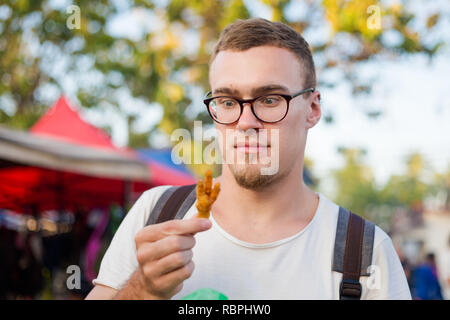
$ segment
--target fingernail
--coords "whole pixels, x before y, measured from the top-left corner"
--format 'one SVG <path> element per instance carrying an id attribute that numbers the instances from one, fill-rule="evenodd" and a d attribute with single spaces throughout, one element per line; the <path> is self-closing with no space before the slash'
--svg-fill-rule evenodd
<path id="1" fill-rule="evenodd" d="M 201 224 L 203 228 L 208 228 L 212 225 L 211 224 L 210 220 L 206 219 L 203 218 Z"/>

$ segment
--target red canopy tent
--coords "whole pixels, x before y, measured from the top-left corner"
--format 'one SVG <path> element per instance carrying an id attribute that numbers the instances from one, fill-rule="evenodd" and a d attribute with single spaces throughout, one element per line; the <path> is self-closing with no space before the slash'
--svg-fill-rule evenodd
<path id="1" fill-rule="evenodd" d="M 119 148 L 114 145 L 108 135 L 103 131 L 98 128 L 93 126 L 82 120 L 78 112 L 76 112 L 65 97 L 61 96 L 54 107 L 49 110 L 30 130 L 32 134 L 61 139 L 70 142 L 92 147 L 109 149 L 135 157 L 137 157 L 146 162 L 152 175 L 150 186 L 165 185 L 183 185 L 197 183 L 193 176 L 172 168 L 166 163 L 154 161 L 150 159 L 148 161 L 138 153 L 131 149 L 127 148 Z M 71 124 L 69 130 L 67 124 Z"/>
<path id="2" fill-rule="evenodd" d="M 85 146 L 110 150 L 132 154 L 132 150 L 117 148 L 112 142 L 109 136 L 102 130 L 84 121 L 74 106 L 72 106 L 63 94 L 56 103 L 30 128 L 30 132 L 35 135 L 40 136 L 47 137 Z"/>
<path id="3" fill-rule="evenodd" d="M 75 210 L 80 207 L 86 210 L 98 207 L 107 207 L 114 203 L 125 207 L 134 202 L 143 191 L 160 184 L 183 184 L 194 183 L 194 179 L 190 180 L 185 178 L 181 181 L 176 181 L 176 176 L 167 174 L 165 181 L 163 176 L 155 179 L 151 176 L 153 164 L 148 164 L 138 159 L 137 155 L 132 149 L 116 147 L 106 133 L 83 120 L 75 107 L 71 106 L 66 97 L 62 96 L 30 130 L 30 134 L 19 132 L 11 133 L 1 128 L 0 142 L 6 141 L 4 147 L 0 146 L 0 156 L 2 168 L 0 170 L 0 207 L 21 212 L 34 213 L 51 209 L 64 209 Z M 156 163 L 156 171 L 162 172 Z M 6 148 L 11 148 L 12 152 L 6 152 Z M 17 146 L 22 148 L 18 151 Z"/>

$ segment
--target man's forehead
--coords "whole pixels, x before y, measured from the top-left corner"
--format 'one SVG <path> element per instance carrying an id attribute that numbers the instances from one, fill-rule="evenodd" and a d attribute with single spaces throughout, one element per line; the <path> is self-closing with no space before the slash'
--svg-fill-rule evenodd
<path id="1" fill-rule="evenodd" d="M 254 94 L 269 90 L 271 86 L 275 90 L 290 91 L 286 88 L 292 89 L 302 85 L 303 81 L 303 70 L 296 56 L 287 49 L 267 46 L 253 48 L 243 51 L 239 51 L 227 50 L 219 52 L 210 67 L 209 74 L 210 85 L 213 93 L 225 93 L 229 94 L 250 93 Z"/>

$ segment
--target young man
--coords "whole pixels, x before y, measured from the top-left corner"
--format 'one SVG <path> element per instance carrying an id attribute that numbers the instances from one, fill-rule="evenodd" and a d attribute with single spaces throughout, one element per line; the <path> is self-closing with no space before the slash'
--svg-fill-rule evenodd
<path id="1" fill-rule="evenodd" d="M 310 190 L 302 180 L 305 144 L 308 130 L 317 124 L 321 116 L 320 93 L 315 90 L 316 82 L 314 65 L 308 44 L 297 32 L 284 24 L 261 19 L 237 20 L 222 32 L 211 59 L 209 78 L 212 92 L 206 102 L 219 134 L 224 138 L 219 140 L 222 154 L 234 154 L 244 156 L 245 162 L 227 161 L 222 166 L 222 175 L 213 181 L 221 183 L 221 191 L 212 208 L 210 220 L 195 217 L 197 210 L 193 204 L 183 219 L 145 226 L 153 207 L 168 186 L 154 188 L 144 193 L 129 212 L 114 237 L 103 259 L 99 275 L 87 299 L 178 299 L 202 288 L 211 288 L 223 293 L 231 299 L 339 299 L 339 286 L 343 274 L 331 270 L 339 207 L 325 197 Z M 375 227 L 372 264 L 376 270 L 370 286 L 367 277 L 361 277 L 362 291 L 361 299 L 411 299 L 408 285 L 401 264 L 390 239 L 380 228 Z M 270 174 L 262 173 L 267 164 L 249 162 L 257 154 L 277 157 L 276 170 Z M 267 142 L 258 141 L 258 135 L 266 129 Z M 230 139 L 230 131 L 238 140 Z"/>

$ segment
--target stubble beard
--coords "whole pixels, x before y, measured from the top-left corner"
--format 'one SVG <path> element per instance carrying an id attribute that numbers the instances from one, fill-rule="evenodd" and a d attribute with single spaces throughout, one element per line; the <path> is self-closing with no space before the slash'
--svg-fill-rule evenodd
<path id="1" fill-rule="evenodd" d="M 279 170 L 274 174 L 261 174 L 261 164 L 251 164 L 249 157 L 246 157 L 245 164 L 227 164 L 234 177 L 238 185 L 246 189 L 257 191 L 261 191 L 276 183 L 284 178 L 289 170 Z"/>

